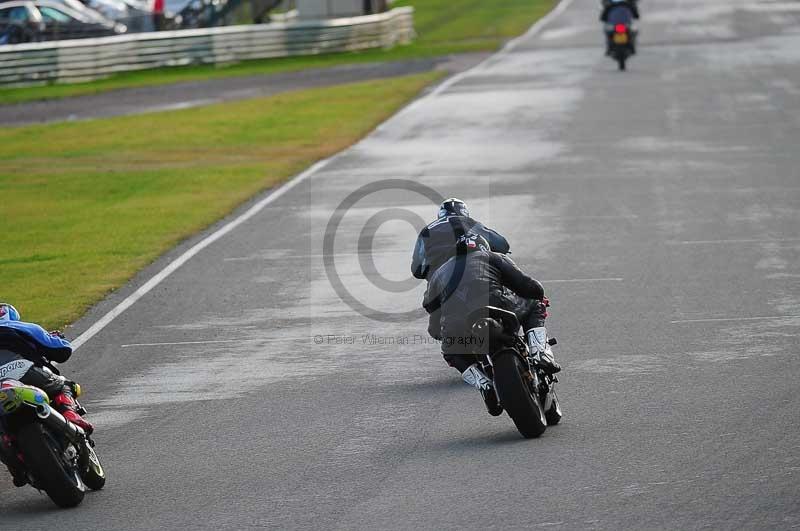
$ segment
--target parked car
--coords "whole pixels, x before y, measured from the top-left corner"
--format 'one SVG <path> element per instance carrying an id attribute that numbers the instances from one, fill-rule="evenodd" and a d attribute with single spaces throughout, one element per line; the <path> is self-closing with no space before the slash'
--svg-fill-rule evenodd
<path id="1" fill-rule="evenodd" d="M 68 6 L 78 10 L 87 7 L 101 14 L 107 19 L 123 24 L 127 27 L 129 32 L 134 31 L 149 31 L 153 29 L 152 18 L 152 11 L 145 2 L 134 0 L 57 0 Z"/>
<path id="2" fill-rule="evenodd" d="M 69 6 L 57 0 L 14 0 L 0 3 L 0 44 L 7 44 L 116 35 L 127 32 L 126 26 L 110 20 L 99 13 L 86 7 Z"/>
<path id="3" fill-rule="evenodd" d="M 86 7 L 101 14 L 105 18 L 116 21 L 124 18 L 128 16 L 128 10 L 126 4 L 118 0 L 87 0 L 83 2 L 79 0 L 58 0 L 67 6 L 77 10 L 81 10 Z"/>

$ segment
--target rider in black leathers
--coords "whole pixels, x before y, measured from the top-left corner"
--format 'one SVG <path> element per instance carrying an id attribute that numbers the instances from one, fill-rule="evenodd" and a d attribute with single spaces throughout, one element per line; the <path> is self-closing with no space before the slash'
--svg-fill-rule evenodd
<path id="1" fill-rule="evenodd" d="M 488 243 L 492 251 L 503 253 L 508 253 L 510 248 L 508 242 L 503 236 L 470 217 L 466 204 L 460 200 L 453 197 L 442 202 L 438 214 L 438 219 L 427 226 L 419 233 L 413 253 L 411 266 L 412 274 L 419 279 L 428 279 L 433 272 L 450 258 L 454 253 L 454 246 L 458 239 L 465 235 L 481 235 Z"/>
<path id="2" fill-rule="evenodd" d="M 465 381 L 480 388 L 475 379 L 485 378 L 476 366 L 474 357 L 466 346 L 474 344 L 467 317 L 474 310 L 487 306 L 495 306 L 514 312 L 526 333 L 535 328 L 544 326 L 547 303 L 541 283 L 522 272 L 507 255 L 491 251 L 487 242 L 480 236 L 466 236 L 456 244 L 456 254 L 430 276 L 423 304 L 430 315 L 428 331 L 430 335 L 442 341 L 442 352 L 446 362 L 461 372 Z M 553 359 L 542 359 L 542 363 L 554 373 L 561 369 Z"/>

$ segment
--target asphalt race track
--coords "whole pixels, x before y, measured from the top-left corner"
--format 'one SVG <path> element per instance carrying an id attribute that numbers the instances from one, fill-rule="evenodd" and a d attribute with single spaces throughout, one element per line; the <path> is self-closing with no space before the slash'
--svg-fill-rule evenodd
<path id="1" fill-rule="evenodd" d="M 80 508 L 64 513 L 30 488 L 16 489 L 2 476 L 2 529 L 150 530 L 155 529 L 466 529 L 787 529 L 800 526 L 800 364 L 797 360 L 800 322 L 800 3 L 732 0 L 642 2 L 641 49 L 624 74 L 602 52 L 595 0 L 575 0 L 559 15 L 506 51 L 415 102 L 361 143 L 316 170 L 183 265 L 83 345 L 66 368 L 90 390 L 85 403 L 94 413 L 99 451 L 111 476 L 106 490 L 89 495 Z M 508 417 L 489 418 L 477 392 L 465 386 L 424 337 L 425 318 L 412 312 L 420 302 L 423 286 L 406 281 L 414 234 L 437 210 L 420 186 L 468 200 L 474 215 L 509 237 L 516 262 L 542 280 L 553 303 L 548 329 L 560 340 L 556 351 L 565 368 L 560 389 L 565 419 L 537 440 L 522 440 Z M 202 237 L 175 250 L 75 326 L 74 338 Z M 352 294 L 346 305 L 333 286 Z"/>
<path id="2" fill-rule="evenodd" d="M 470 53 L 412 60 L 342 65 L 331 67 L 306 69 L 279 73 L 212 79 L 121 89 L 60 99 L 40 100 L 0 106 L 0 126 L 17 126 L 41 123 L 90 119 L 188 108 L 222 102 L 267 96 L 294 90 L 327 86 L 420 73 L 436 69 L 449 73 L 456 73 L 471 67 L 487 57 L 486 53 Z"/>

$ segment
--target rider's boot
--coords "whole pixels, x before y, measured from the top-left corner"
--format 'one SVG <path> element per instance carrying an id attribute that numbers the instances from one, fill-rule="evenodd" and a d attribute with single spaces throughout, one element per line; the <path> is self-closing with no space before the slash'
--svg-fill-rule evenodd
<path id="1" fill-rule="evenodd" d="M 502 414 L 503 408 L 499 401 L 498 397 L 494 389 L 490 389 L 486 390 L 481 389 L 481 393 L 484 403 L 489 414 L 493 416 L 498 416 Z"/>
<path id="2" fill-rule="evenodd" d="M 77 411 L 77 404 L 74 398 L 67 392 L 62 392 L 54 397 L 53 401 L 55 405 L 55 409 L 64 416 L 65 419 L 80 427 L 89 435 L 94 431 L 94 426 L 80 416 Z"/>
<path id="3" fill-rule="evenodd" d="M 12 482 L 15 487 L 22 487 L 26 485 L 28 481 L 23 472 L 19 471 L 16 467 L 6 464 L 6 466 L 12 476 Z"/>
<path id="4" fill-rule="evenodd" d="M 483 372 L 479 367 L 477 363 L 474 363 L 465 370 L 462 374 L 462 379 L 468 384 L 480 390 L 490 390 L 493 388 L 492 381 Z"/>
<path id="5" fill-rule="evenodd" d="M 492 382 L 479 367 L 477 362 L 469 367 L 462 373 L 462 377 L 466 383 L 478 389 L 482 396 L 485 405 L 490 415 L 495 416 L 499 416 L 504 411 L 500 404 Z"/>
<path id="6" fill-rule="evenodd" d="M 540 366 L 548 373 L 553 374 L 561 371 L 561 366 L 556 362 L 550 346 L 547 342 L 547 337 L 546 328 L 542 326 L 533 328 L 526 331 L 525 336 L 527 344 L 533 357 Z"/>

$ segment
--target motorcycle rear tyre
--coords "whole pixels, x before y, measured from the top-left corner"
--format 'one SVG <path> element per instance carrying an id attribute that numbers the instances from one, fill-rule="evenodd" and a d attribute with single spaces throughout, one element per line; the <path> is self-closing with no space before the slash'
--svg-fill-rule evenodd
<path id="1" fill-rule="evenodd" d="M 78 471 L 70 468 L 59 458 L 60 450 L 52 435 L 41 424 L 34 422 L 21 427 L 17 434 L 17 441 L 25 459 L 25 463 L 37 481 L 38 486 L 44 490 L 56 505 L 62 508 L 70 508 L 79 505 L 83 500 L 86 490 L 82 481 L 78 476 Z"/>
<path id="2" fill-rule="evenodd" d="M 537 438 L 545 432 L 547 426 L 547 422 L 538 399 L 530 390 L 522 375 L 525 369 L 517 353 L 512 350 L 507 350 L 493 356 L 494 380 L 501 405 L 508 413 L 521 435 L 526 438 Z"/>

